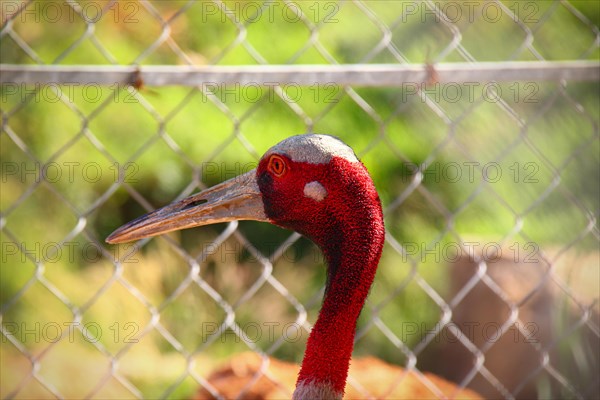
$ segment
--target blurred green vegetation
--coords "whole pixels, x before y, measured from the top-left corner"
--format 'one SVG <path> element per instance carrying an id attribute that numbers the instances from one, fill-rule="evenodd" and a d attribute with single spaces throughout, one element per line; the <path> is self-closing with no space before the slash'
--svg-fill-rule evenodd
<path id="1" fill-rule="evenodd" d="M 222 307 L 204 290 L 191 282 L 189 261 L 171 244 L 173 240 L 201 261 L 200 277 L 234 308 L 237 325 L 250 336 L 257 323 L 263 330 L 252 345 L 287 360 L 300 362 L 307 336 L 306 330 L 284 333 L 283 327 L 296 321 L 297 311 L 274 286 L 265 283 L 252 297 L 236 304 L 261 276 L 264 267 L 234 234 L 216 248 L 209 247 L 227 226 L 210 226 L 154 239 L 138 250 L 130 246 L 106 246 L 102 240 L 120 225 L 179 196 L 193 182 L 204 188 L 251 169 L 267 148 L 293 134 L 311 131 L 336 135 L 353 147 L 371 173 L 386 209 L 386 227 L 397 242 L 418 251 L 405 256 L 386 245 L 374 287 L 360 321 L 359 332 L 376 316 L 411 349 L 440 318 L 441 308 L 425 292 L 419 277 L 444 297 L 449 290 L 443 250 L 460 239 L 519 247 L 524 253 L 526 244 L 534 241 L 546 257 L 566 249 L 589 260 L 580 267 L 592 273 L 577 289 L 586 298 L 598 298 L 592 254 L 597 254 L 599 241 L 590 234 L 588 213 L 599 216 L 600 148 L 598 137 L 599 83 L 516 82 L 497 85 L 499 94 L 525 124 L 525 128 L 493 101 L 480 100 L 484 85 L 475 85 L 472 96 L 464 85 L 455 100 L 452 87 L 433 85 L 425 89 L 452 122 L 450 126 L 409 88 L 353 88 L 369 106 L 364 109 L 339 85 L 283 88 L 304 113 L 299 115 L 268 87 L 217 87 L 216 96 L 227 108 L 226 114 L 198 90 L 184 87 L 141 88 L 60 85 L 65 101 L 57 101 L 52 87 L 2 87 L 0 153 L 2 160 L 0 297 L 3 327 L 13 329 L 31 357 L 41 357 L 39 375 L 68 397 L 82 397 L 103 381 L 98 397 L 129 396 L 127 385 L 110 375 L 110 356 L 117 358 L 116 373 L 135 385 L 145 397 L 186 397 L 198 384 L 188 375 L 186 353 L 195 362 L 190 369 L 203 376 L 222 360 L 249 347 L 229 331 L 210 341 L 227 316 Z M 291 22 L 280 3 L 273 14 L 254 18 L 242 37 L 239 28 L 210 3 L 160 2 L 150 3 L 169 25 L 171 38 L 194 64 L 228 65 L 330 62 L 313 46 L 308 46 L 312 33 L 302 21 Z M 65 18 L 51 23 L 30 15 L 13 21 L 12 29 L 47 64 L 184 64 L 170 41 L 146 53 L 161 34 L 161 21 L 139 3 L 123 2 L 104 10 L 105 16 L 95 24 L 94 38 L 79 42 L 87 26 L 61 3 Z M 323 49 L 340 63 L 398 62 L 387 49 L 365 60 L 381 39 L 381 31 L 355 3 L 297 2 L 309 20 L 319 25 L 318 40 Z M 592 29 L 561 4 L 549 1 L 527 2 L 502 2 L 521 17 L 533 33 L 535 49 L 547 60 L 598 59 L 600 53 Z M 368 1 L 364 4 L 391 28 L 393 43 L 410 63 L 465 61 L 456 48 L 439 58 L 454 40 L 453 32 L 430 14 L 410 13 L 407 2 Z M 523 44 L 527 33 L 506 14 L 493 23 L 481 17 L 481 3 L 474 8 L 475 20 L 468 21 L 466 2 L 460 4 L 464 16 L 456 21 L 464 47 L 477 61 L 536 60 Z M 326 271 L 319 250 L 303 237 L 274 264 L 273 276 L 308 309 L 308 321 L 315 321 Z M 29 376 L 31 362 L 3 336 L 0 353 L 3 398 Z M 271 255 L 291 234 L 266 224 L 242 222 L 238 229 L 261 254 Z M 371 354 L 402 365 L 407 360 L 379 328 L 373 326 L 357 341 L 356 354 Z M 7 35 L 0 37 L 1 62 L 22 65 L 36 63 Z M 64 331 L 78 317 L 93 341 L 76 329 L 72 338 L 49 347 L 55 323 Z M 570 2 L 597 29 L 599 23 L 599 2 Z M 225 2 L 239 21 L 250 18 L 257 2 Z M 48 390 L 31 378 L 18 397 L 50 397 Z M 415 165 L 428 162 L 421 185 L 414 191 Z M 502 172 L 497 181 L 485 183 L 479 166 Z M 404 323 L 422 323 L 418 336 L 403 336 Z M 49 330 L 41 335 L 21 333 L 38 325 Z M 155 315 L 160 315 L 160 329 L 147 328 Z M 120 176 L 127 182 L 105 198 Z M 42 14 L 43 1 L 28 6 Z M 109 61 L 95 42 L 111 54 Z M 454 180 L 454 166 L 463 175 Z M 272 322 L 274 337 L 266 334 Z"/>

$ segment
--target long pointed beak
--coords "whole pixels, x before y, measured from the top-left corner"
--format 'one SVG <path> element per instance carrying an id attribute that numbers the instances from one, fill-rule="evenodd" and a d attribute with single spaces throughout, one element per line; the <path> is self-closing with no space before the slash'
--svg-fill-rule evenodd
<path id="1" fill-rule="evenodd" d="M 158 235 L 177 230 L 235 220 L 248 220 L 269 221 L 265 214 L 262 196 L 256 181 L 256 170 L 252 170 L 201 192 L 144 215 L 120 227 L 105 239 L 107 243 L 120 243 L 132 241 Z"/>

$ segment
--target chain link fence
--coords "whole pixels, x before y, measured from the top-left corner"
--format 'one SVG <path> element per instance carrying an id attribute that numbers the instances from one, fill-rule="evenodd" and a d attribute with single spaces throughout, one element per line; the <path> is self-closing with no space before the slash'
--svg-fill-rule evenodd
<path id="1" fill-rule="evenodd" d="M 336 135 L 353 147 L 372 174 L 383 203 L 387 230 L 386 245 L 374 286 L 358 324 L 355 355 L 371 354 L 413 371 L 432 371 L 489 398 L 591 398 L 599 396 L 599 262 L 600 141 L 598 127 L 600 34 L 597 2 L 553 1 L 297 1 L 66 1 L 2 1 L 1 43 L 2 184 L 0 224 L 1 244 L 1 398 L 190 398 L 200 385 L 217 395 L 207 377 L 221 362 L 247 350 L 298 362 L 321 303 L 325 275 L 321 253 L 301 235 L 254 222 L 231 223 L 186 231 L 129 245 L 107 246 L 103 240 L 112 230 L 145 212 L 252 169 L 266 149 L 289 135 L 312 131 Z M 373 396 L 356 375 L 347 382 L 367 398 Z M 429 377 L 416 375 L 435 394 L 443 396 Z M 402 385 L 404 374 L 398 377 L 388 387 Z"/>

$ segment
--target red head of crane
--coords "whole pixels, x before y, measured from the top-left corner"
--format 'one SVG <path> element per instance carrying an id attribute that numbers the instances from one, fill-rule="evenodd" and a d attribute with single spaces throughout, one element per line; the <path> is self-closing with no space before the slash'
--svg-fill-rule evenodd
<path id="1" fill-rule="evenodd" d="M 170 231 L 234 220 L 253 220 L 264 221 L 299 232 L 314 241 L 324 253 L 328 266 L 326 292 L 319 316 L 310 334 L 293 398 L 298 399 L 342 399 L 353 346 L 356 323 L 373 281 L 382 250 L 385 235 L 381 203 L 372 181 L 365 167 L 357 158 L 351 148 L 338 139 L 327 135 L 306 134 L 288 138 L 268 150 L 261 159 L 256 169 L 182 200 L 173 203 L 139 218 L 119 228 L 106 239 L 110 243 L 120 243 L 157 235 Z"/>

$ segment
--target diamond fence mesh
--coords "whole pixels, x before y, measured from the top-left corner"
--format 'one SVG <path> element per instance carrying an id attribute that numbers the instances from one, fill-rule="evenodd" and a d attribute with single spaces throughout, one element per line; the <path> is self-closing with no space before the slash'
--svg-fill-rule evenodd
<path id="1" fill-rule="evenodd" d="M 598 223 L 600 191 L 598 110 L 600 37 L 598 2 L 536 1 L 450 1 L 446 2 L 352 1 L 2 1 L 1 43 L 2 70 L 1 197 L 1 398 L 189 398 L 201 386 L 218 395 L 207 377 L 221 362 L 246 350 L 299 362 L 323 295 L 324 261 L 316 246 L 299 235 L 260 223 L 245 222 L 203 227 L 129 245 L 109 246 L 103 240 L 115 228 L 149 210 L 252 169 L 264 151 L 287 136 L 311 131 L 336 135 L 352 146 L 371 173 L 383 201 L 387 232 L 386 245 L 372 292 L 358 323 L 355 355 L 371 354 L 412 371 L 432 371 L 489 398 L 598 398 L 600 260 Z M 347 382 L 367 398 L 373 396 L 356 375 Z M 417 375 L 434 395 L 443 396 L 429 377 Z M 401 374 L 386 386 L 401 386 L 406 376 Z"/>

